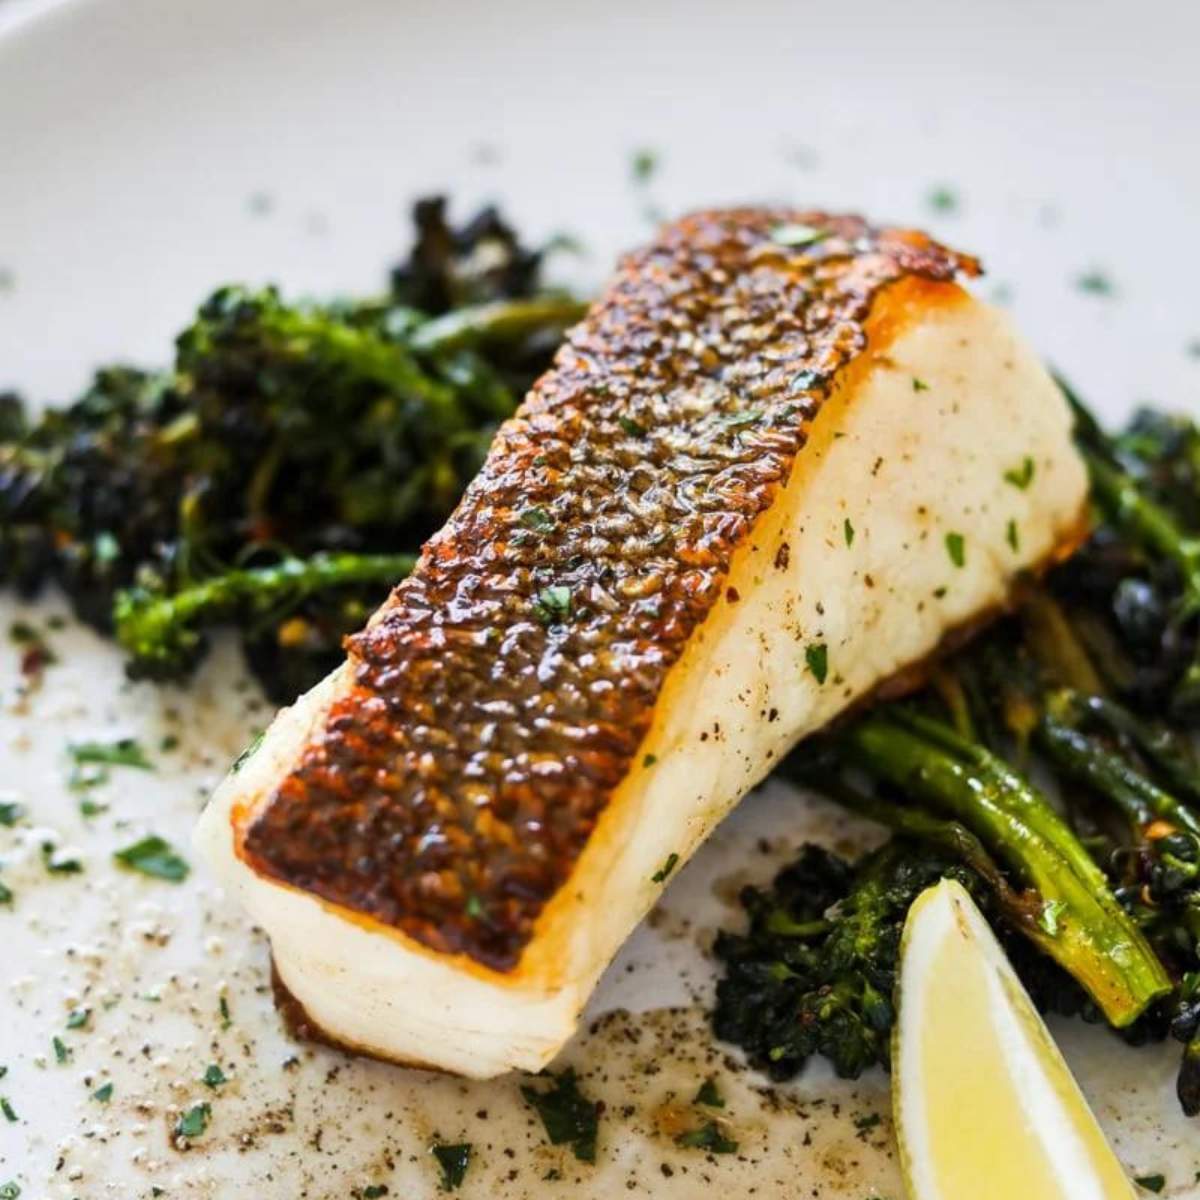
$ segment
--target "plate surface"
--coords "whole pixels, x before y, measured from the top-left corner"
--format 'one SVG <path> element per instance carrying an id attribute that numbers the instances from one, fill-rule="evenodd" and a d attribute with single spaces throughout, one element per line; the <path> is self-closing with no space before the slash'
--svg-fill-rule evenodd
<path id="1" fill-rule="evenodd" d="M 373 289 L 408 237 L 406 207 L 418 193 L 448 190 L 460 211 L 496 198 L 531 235 L 576 234 L 587 254 L 559 264 L 566 277 L 596 285 L 619 249 L 647 236 L 649 215 L 726 202 L 780 199 L 922 224 L 985 259 L 981 293 L 1011 305 L 1031 339 L 1113 420 L 1141 399 L 1179 408 L 1200 404 L 1200 238 L 1199 76 L 1200 6 L 1189 2 L 1079 2 L 741 3 L 457 4 L 387 0 L 76 0 L 37 16 L 0 6 L 0 383 L 47 402 L 69 398 L 101 360 L 159 363 L 195 305 L 218 282 L 276 280 L 291 294 Z M 263 943 L 198 870 L 179 888 L 115 872 L 109 853 L 151 830 L 183 847 L 204 793 L 269 714 L 230 653 L 217 654 L 188 693 L 125 685 L 113 650 L 75 626 L 51 635 L 60 660 L 36 693 L 21 694 L 16 650 L 0 647 L 0 788 L 29 807 L 35 826 L 0 830 L 0 861 L 18 904 L 2 912 L 1 1089 L 19 1118 L 0 1126 L 0 1181 L 19 1181 L 23 1197 L 231 1197 L 237 1188 L 265 1197 L 433 1196 L 438 1188 L 430 1141 L 470 1141 L 475 1149 L 463 1196 L 694 1196 L 708 1189 L 770 1197 L 898 1197 L 882 1074 L 839 1084 L 819 1069 L 779 1089 L 732 1067 L 704 1036 L 701 1010 L 713 983 L 704 949 L 742 881 L 761 881 L 806 836 L 859 840 L 865 831 L 773 784 L 751 797 L 677 880 L 607 975 L 591 1011 L 597 1020 L 567 1052 L 607 1107 L 596 1169 L 545 1146 L 512 1078 L 483 1086 L 356 1061 L 287 1040 L 272 1011 Z M 1070 1059 L 1132 1171 L 1167 1173 L 1167 1195 L 1193 1195 L 1200 1154 L 1170 1095 L 1176 1050 L 1131 1050 L 1099 1030 L 1062 1026 Z M 84 819 L 67 785 L 67 741 L 137 735 L 158 769 L 117 771 L 102 795 L 109 811 Z M 674 1109 L 712 1072 L 721 1075 L 741 1153 L 711 1158 L 672 1144 Z M 171 1144 L 177 1113 L 207 1100 L 213 1124 L 189 1150 Z M 39 845 L 48 838 L 80 853 L 82 876 L 46 877 Z M 647 187 L 632 184 L 629 159 L 638 147 L 659 153 Z M 214 1061 L 229 1081 L 213 1090 L 199 1079 Z M 76 1006 L 92 1010 L 86 1029 L 63 1029 Z M 42 622 L 61 606 L 51 601 L 21 615 Z M 20 611 L 0 600 L 4 625 Z"/>

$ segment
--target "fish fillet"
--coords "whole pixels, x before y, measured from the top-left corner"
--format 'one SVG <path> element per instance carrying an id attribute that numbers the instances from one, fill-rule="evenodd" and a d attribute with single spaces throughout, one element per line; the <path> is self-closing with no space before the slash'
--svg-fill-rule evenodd
<path id="1" fill-rule="evenodd" d="M 1005 317 L 959 286 L 977 265 L 916 233 L 818 213 L 745 209 L 696 214 L 664 228 L 651 246 L 631 255 L 496 441 L 454 515 L 362 632 L 349 640 L 347 662 L 275 719 L 259 749 L 221 784 L 202 817 L 197 840 L 218 874 L 270 937 L 278 977 L 309 1028 L 337 1043 L 388 1059 L 481 1077 L 546 1065 L 571 1034 L 601 972 L 676 871 L 729 810 L 796 742 L 933 653 L 946 636 L 1006 603 L 1018 573 L 1051 561 L 1081 529 L 1087 486 L 1060 392 Z"/>

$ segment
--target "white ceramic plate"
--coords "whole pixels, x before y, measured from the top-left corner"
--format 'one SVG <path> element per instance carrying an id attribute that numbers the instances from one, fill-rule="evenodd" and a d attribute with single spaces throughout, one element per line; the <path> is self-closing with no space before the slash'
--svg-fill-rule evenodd
<path id="1" fill-rule="evenodd" d="M 501 4 L 365 0 L 86 0 L 50 7 L 0 2 L 0 381 L 47 402 L 71 397 L 97 362 L 121 357 L 158 364 L 197 301 L 220 281 L 278 281 L 291 293 L 371 289 L 408 236 L 404 209 L 418 193 L 448 189 L 461 212 L 494 197 L 532 234 L 577 233 L 590 252 L 573 270 L 587 283 L 601 278 L 616 249 L 645 236 L 647 206 L 667 212 L 725 201 L 786 199 L 921 223 L 983 257 L 991 273 L 981 290 L 1010 302 L 1033 339 L 1113 419 L 1139 399 L 1187 407 L 1200 395 L 1200 242 L 1197 238 L 1200 8 L 1191 0 L 1016 2 L 707 3 Z M 113 650 L 74 626 L 51 637 L 61 660 L 36 694 L 20 696 L 15 651 L 0 648 L 0 786 L 26 803 L 37 825 L 0 832 L 0 860 L 19 903 L 0 915 L 0 1087 L 19 1119 L 0 1123 L 0 1182 L 16 1180 L 24 1197 L 270 1197 L 433 1196 L 432 1139 L 474 1143 L 464 1197 L 619 1196 L 898 1197 L 882 1075 L 837 1084 L 821 1069 L 779 1089 L 727 1066 L 702 1029 L 713 972 L 702 951 L 713 928 L 732 918 L 735 882 L 763 878 L 806 836 L 861 836 L 832 812 L 773 786 L 751 798 L 678 880 L 606 977 L 592 1011 L 651 1010 L 604 1018 L 568 1052 L 607 1107 L 596 1169 L 546 1147 L 512 1079 L 481 1086 L 367 1063 L 287 1041 L 272 1010 L 262 942 L 197 870 L 181 888 L 120 875 L 108 866 L 111 850 L 150 830 L 184 846 L 203 793 L 268 714 L 228 653 L 209 663 L 190 694 L 124 685 Z M 1132 1051 L 1099 1030 L 1062 1026 L 1065 1047 L 1131 1171 L 1167 1173 L 1169 1195 L 1195 1195 L 1196 1140 L 1170 1096 L 1176 1049 Z M 107 813 L 84 820 L 65 785 L 67 740 L 137 734 L 159 769 L 113 773 Z M 672 1144 L 673 1109 L 712 1071 L 721 1075 L 742 1152 L 710 1159 Z M 188 1152 L 168 1136 L 179 1109 L 209 1100 L 213 1125 Z M 38 845 L 49 836 L 78 851 L 88 870 L 80 877 L 46 878 Z M 661 164 L 647 191 L 631 186 L 628 161 L 637 146 L 658 150 Z M 210 1062 L 220 1062 L 230 1082 L 212 1091 L 198 1079 Z M 93 1010 L 86 1030 L 63 1031 L 75 1005 Z M 930 204 L 938 187 L 957 198 L 951 213 Z M 1109 295 L 1080 289 L 1085 274 L 1108 281 Z M 67 1063 L 55 1062 L 54 1035 L 70 1047 Z M 156 750 L 167 733 L 183 740 L 176 752 Z M 107 1105 L 91 1096 L 107 1080 L 115 1086 Z"/>

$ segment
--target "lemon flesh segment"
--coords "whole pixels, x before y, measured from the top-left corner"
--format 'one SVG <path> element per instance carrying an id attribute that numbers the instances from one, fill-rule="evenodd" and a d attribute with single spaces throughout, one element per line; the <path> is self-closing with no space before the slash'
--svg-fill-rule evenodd
<path id="1" fill-rule="evenodd" d="M 911 1200 L 1127 1200 L 1135 1192 L 1044 1024 L 970 896 L 960 884 L 946 880 L 922 893 L 910 910 L 903 937 L 899 983 L 899 1012 L 893 1058 L 893 1100 L 904 1175 Z"/>

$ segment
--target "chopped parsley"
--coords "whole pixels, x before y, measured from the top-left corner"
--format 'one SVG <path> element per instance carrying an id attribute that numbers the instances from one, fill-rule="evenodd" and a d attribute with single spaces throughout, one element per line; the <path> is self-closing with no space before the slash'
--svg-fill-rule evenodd
<path id="1" fill-rule="evenodd" d="M 231 765 L 230 772 L 235 775 L 254 754 L 260 746 L 265 736 L 265 731 L 259 731 Z"/>
<path id="2" fill-rule="evenodd" d="M 1134 1182 L 1143 1189 L 1157 1194 L 1163 1191 L 1166 1184 L 1165 1176 L 1161 1173 L 1135 1177 Z"/>
<path id="3" fill-rule="evenodd" d="M 597 1104 L 583 1096 L 578 1088 L 574 1069 L 569 1067 L 557 1076 L 549 1074 L 553 1086 L 547 1091 L 540 1091 L 530 1086 L 521 1086 L 521 1093 L 526 1102 L 536 1110 L 543 1123 L 548 1138 L 553 1145 L 569 1143 L 576 1158 L 587 1163 L 595 1163 L 599 1112 Z"/>
<path id="4" fill-rule="evenodd" d="M 88 818 L 103 814 L 108 811 L 109 806 L 105 803 L 99 802 L 86 797 L 79 802 L 79 810 L 81 815 Z"/>
<path id="5" fill-rule="evenodd" d="M 648 148 L 640 148 L 633 153 L 630 162 L 630 171 L 634 182 L 639 185 L 647 185 L 659 166 L 659 160 L 657 152 Z"/>
<path id="6" fill-rule="evenodd" d="M 21 1187 L 14 1181 L 9 1181 L 0 1186 L 0 1200 L 16 1200 L 21 1194 Z"/>
<path id="7" fill-rule="evenodd" d="M 961 202 L 958 192 L 948 185 L 938 185 L 930 190 L 927 195 L 926 200 L 929 207 L 934 212 L 945 215 L 959 212 Z"/>
<path id="8" fill-rule="evenodd" d="M 930 390 L 930 385 L 922 379 L 914 376 L 912 379 L 912 390 L 916 393 L 924 392 Z"/>
<path id="9" fill-rule="evenodd" d="M 361 1193 L 358 1192 L 352 1193 L 357 1196 L 361 1194 L 362 1200 L 375 1200 L 388 1194 L 389 1190 L 387 1185 L 379 1184 L 371 1184 L 362 1189 Z"/>
<path id="10" fill-rule="evenodd" d="M 1110 297 L 1114 295 L 1116 290 L 1114 283 L 1106 273 L 1099 269 L 1094 268 L 1079 275 L 1075 282 L 1077 289 L 1083 293 L 1099 297 Z"/>
<path id="11" fill-rule="evenodd" d="M 103 743 L 94 741 L 71 744 L 68 748 L 75 764 L 102 764 L 112 766 L 123 766 L 146 770 L 154 770 L 153 765 L 146 757 L 138 742 L 131 738 L 124 738 L 112 743 Z"/>
<path id="12" fill-rule="evenodd" d="M 478 896 L 474 894 L 470 894 L 467 898 L 465 906 L 465 911 L 467 915 L 473 919 L 479 919 L 483 918 L 485 910 L 482 902 Z"/>
<path id="13" fill-rule="evenodd" d="M 209 1065 L 206 1069 L 202 1077 L 202 1082 L 209 1087 L 214 1089 L 227 1082 L 227 1077 L 222 1069 L 219 1065 L 214 1063 Z"/>
<path id="14" fill-rule="evenodd" d="M 52 1040 L 52 1046 L 56 1062 L 61 1065 L 66 1063 L 71 1058 L 71 1052 L 59 1036 L 54 1036 Z"/>
<path id="15" fill-rule="evenodd" d="M 14 899 L 14 892 L 0 881 L 0 904 L 11 905 Z"/>
<path id="16" fill-rule="evenodd" d="M 191 1139 L 201 1136 L 209 1126 L 211 1119 L 211 1105 L 207 1102 L 202 1102 L 194 1105 L 181 1115 L 176 1122 L 174 1129 L 176 1136 Z"/>
<path id="17" fill-rule="evenodd" d="M 1020 467 L 1011 469 L 1004 472 L 1003 477 L 1006 482 L 1021 490 L 1026 490 L 1034 478 L 1035 470 L 1035 463 L 1033 457 L 1025 456 Z"/>
<path id="18" fill-rule="evenodd" d="M 547 533 L 554 529 L 556 524 L 553 518 L 545 508 L 540 506 L 533 506 L 522 511 L 519 518 L 520 524 L 526 528 L 539 533 Z"/>
<path id="19" fill-rule="evenodd" d="M 722 414 L 718 418 L 718 423 L 725 427 L 736 429 L 757 423 L 763 416 L 761 410 L 751 409 L 745 411 Z"/>
<path id="20" fill-rule="evenodd" d="M 1011 548 L 1014 552 L 1018 552 L 1020 547 L 1019 532 L 1015 519 L 1010 519 L 1007 524 L 1006 531 L 1006 539 Z"/>
<path id="21" fill-rule="evenodd" d="M 676 1144 L 684 1147 L 702 1149 L 715 1154 L 724 1154 L 735 1153 L 740 1145 L 737 1141 L 727 1137 L 715 1121 L 709 1121 L 698 1128 L 681 1133 L 675 1139 Z"/>
<path id="22" fill-rule="evenodd" d="M 25 815 L 25 807 L 17 802 L 2 802 L 0 806 L 0 825 L 7 827 L 13 827 L 19 819 Z"/>
<path id="23" fill-rule="evenodd" d="M 107 1082 L 92 1093 L 93 1098 L 102 1103 L 107 1103 L 111 1100 L 114 1090 L 114 1086 L 112 1082 Z"/>
<path id="24" fill-rule="evenodd" d="M 73 1009 L 66 1020 L 66 1029 L 79 1029 L 84 1028 L 88 1025 L 91 1015 L 91 1010 L 87 1008 Z"/>
<path id="25" fill-rule="evenodd" d="M 190 869 L 188 863 L 175 852 L 168 842 L 156 835 L 150 835 L 123 849 L 114 852 L 113 859 L 123 866 L 148 876 L 173 882 L 180 882 L 187 878 Z"/>
<path id="26" fill-rule="evenodd" d="M 0 1110 L 8 1122 L 18 1122 L 18 1116 L 9 1100 L 5 1097 L 0 1097 Z"/>
<path id="27" fill-rule="evenodd" d="M 1065 901 L 1055 900 L 1044 903 L 1038 916 L 1037 921 L 1042 930 L 1051 937 L 1056 936 L 1059 930 L 1059 917 L 1066 909 Z"/>
<path id="28" fill-rule="evenodd" d="M 826 643 L 811 643 L 805 647 L 805 655 L 806 667 L 816 680 L 819 685 L 823 685 L 827 677 L 828 671 L 828 649 Z"/>
<path id="29" fill-rule="evenodd" d="M 570 618 L 572 611 L 572 593 L 570 587 L 563 585 L 553 585 L 544 588 L 539 592 L 533 603 L 534 612 L 540 622 L 547 626 L 561 623 Z"/>
<path id="30" fill-rule="evenodd" d="M 774 226 L 770 233 L 771 240 L 780 245 L 794 248 L 814 244 L 821 241 L 830 236 L 830 232 L 809 225 L 798 223 L 785 223 Z"/>
<path id="31" fill-rule="evenodd" d="M 717 1108 L 725 1108 L 725 1101 L 717 1087 L 714 1079 L 710 1076 L 700 1087 L 694 1099 L 694 1103 Z"/>
<path id="32" fill-rule="evenodd" d="M 232 1019 L 230 1009 L 227 998 L 224 996 L 219 997 L 219 1011 L 221 1018 L 221 1025 L 222 1029 L 228 1029 L 232 1023 Z M 156 1001 L 159 998 L 155 997 Z"/>
<path id="33" fill-rule="evenodd" d="M 41 853 L 44 867 L 50 874 L 77 874 L 83 872 L 83 864 L 76 858 L 58 858 L 55 853 L 56 849 L 54 842 L 43 842 L 41 846 Z"/>
<path id="34" fill-rule="evenodd" d="M 855 536 L 855 529 L 849 518 L 845 518 L 843 526 L 844 539 L 847 547 L 852 547 Z"/>
<path id="35" fill-rule="evenodd" d="M 945 537 L 945 544 L 948 555 L 955 567 L 964 568 L 966 559 L 965 548 L 965 540 L 962 534 L 957 532 L 948 532 Z"/>
<path id="36" fill-rule="evenodd" d="M 652 882 L 659 883 L 665 882 L 672 872 L 679 861 L 679 855 L 672 851 L 662 865 L 651 877 Z"/>
<path id="37" fill-rule="evenodd" d="M 463 1181 L 469 1165 L 472 1147 L 470 1143 L 459 1143 L 457 1144 L 436 1144 L 431 1147 L 431 1152 L 437 1160 L 442 1172 L 442 1191 L 456 1191 Z"/>
<path id="38" fill-rule="evenodd" d="M 620 414 L 617 419 L 619 425 L 625 434 L 632 437 L 639 437 L 643 435 L 644 431 L 641 425 L 634 419 L 623 414 Z"/>
<path id="39" fill-rule="evenodd" d="M 643 767 L 648 768 L 656 764 L 657 762 L 657 756 L 651 753 L 646 753 L 643 758 Z"/>

